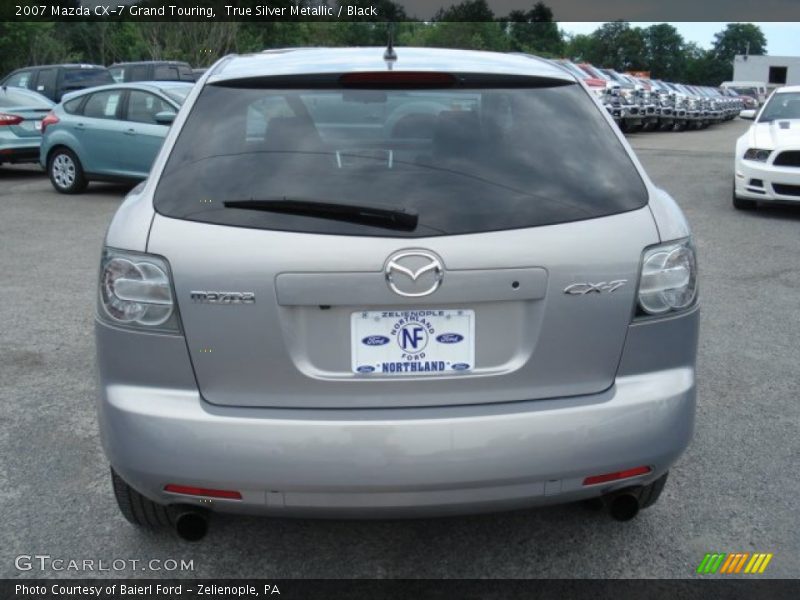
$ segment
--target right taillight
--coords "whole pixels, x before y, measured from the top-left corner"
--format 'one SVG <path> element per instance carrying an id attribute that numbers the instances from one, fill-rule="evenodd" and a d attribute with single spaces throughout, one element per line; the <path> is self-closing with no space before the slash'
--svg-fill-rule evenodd
<path id="1" fill-rule="evenodd" d="M 695 252 L 691 239 L 657 245 L 646 249 L 643 256 L 638 295 L 638 315 L 660 315 L 689 308 L 695 303 L 697 295 L 697 266 Z"/>
<path id="2" fill-rule="evenodd" d="M 173 295 L 169 267 L 165 259 L 154 255 L 105 248 L 102 256 L 99 282 L 98 315 L 104 322 L 120 327 L 128 327 L 147 331 L 180 332 L 180 325 Z"/>
<path id="3" fill-rule="evenodd" d="M 44 118 L 41 123 L 41 133 L 43 134 L 48 126 L 51 125 L 57 124 L 59 121 L 58 117 L 53 112 L 49 112 Z"/>

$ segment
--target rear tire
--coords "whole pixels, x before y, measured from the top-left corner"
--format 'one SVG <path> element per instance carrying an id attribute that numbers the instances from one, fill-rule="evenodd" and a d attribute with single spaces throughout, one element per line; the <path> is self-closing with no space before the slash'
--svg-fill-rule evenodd
<path id="1" fill-rule="evenodd" d="M 115 471 L 111 468 L 112 483 L 115 497 L 120 511 L 127 521 L 136 526 L 153 529 L 172 527 L 172 520 L 167 506 L 158 504 L 143 496 L 127 484 Z"/>
<path id="2" fill-rule="evenodd" d="M 81 163 L 75 153 L 64 147 L 59 147 L 52 152 L 48 160 L 48 172 L 52 185 L 59 193 L 68 194 L 75 194 L 83 192 L 88 185 L 88 181 L 85 176 Z"/>

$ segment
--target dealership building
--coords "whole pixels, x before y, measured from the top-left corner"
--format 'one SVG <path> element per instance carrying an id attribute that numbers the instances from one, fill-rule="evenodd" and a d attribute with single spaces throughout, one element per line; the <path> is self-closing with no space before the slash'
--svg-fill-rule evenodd
<path id="1" fill-rule="evenodd" d="M 741 55 L 736 55 L 734 61 L 733 81 L 752 81 L 765 82 L 770 89 L 784 85 L 800 85 L 800 56 Z"/>

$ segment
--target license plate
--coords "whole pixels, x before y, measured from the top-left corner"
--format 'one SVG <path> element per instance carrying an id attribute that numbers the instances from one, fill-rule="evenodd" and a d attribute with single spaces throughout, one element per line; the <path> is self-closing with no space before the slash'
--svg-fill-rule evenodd
<path id="1" fill-rule="evenodd" d="M 424 309 L 426 310 L 370 311 L 351 313 L 351 364 L 353 373 L 387 376 L 426 376 L 469 372 L 474 368 L 475 328 L 475 315 L 473 310 L 453 309 Z"/>
<path id="2" fill-rule="evenodd" d="M 40 120 L 38 120 L 34 122 L 34 129 L 38 131 L 41 131 L 42 127 L 42 121 Z"/>

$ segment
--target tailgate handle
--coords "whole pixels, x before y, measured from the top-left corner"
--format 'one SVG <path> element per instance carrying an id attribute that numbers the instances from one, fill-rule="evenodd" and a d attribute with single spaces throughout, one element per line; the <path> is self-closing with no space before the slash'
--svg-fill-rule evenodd
<path id="1" fill-rule="evenodd" d="M 445 270 L 441 285 L 434 293 L 423 297 L 406 297 L 396 294 L 389 288 L 383 272 L 344 272 L 282 273 L 277 276 L 275 282 L 278 304 L 288 306 L 312 306 L 319 305 L 342 306 L 391 305 L 423 305 L 449 303 L 468 303 L 525 300 L 537 300 L 545 297 L 547 286 L 547 271 L 541 267 L 469 270 Z"/>

